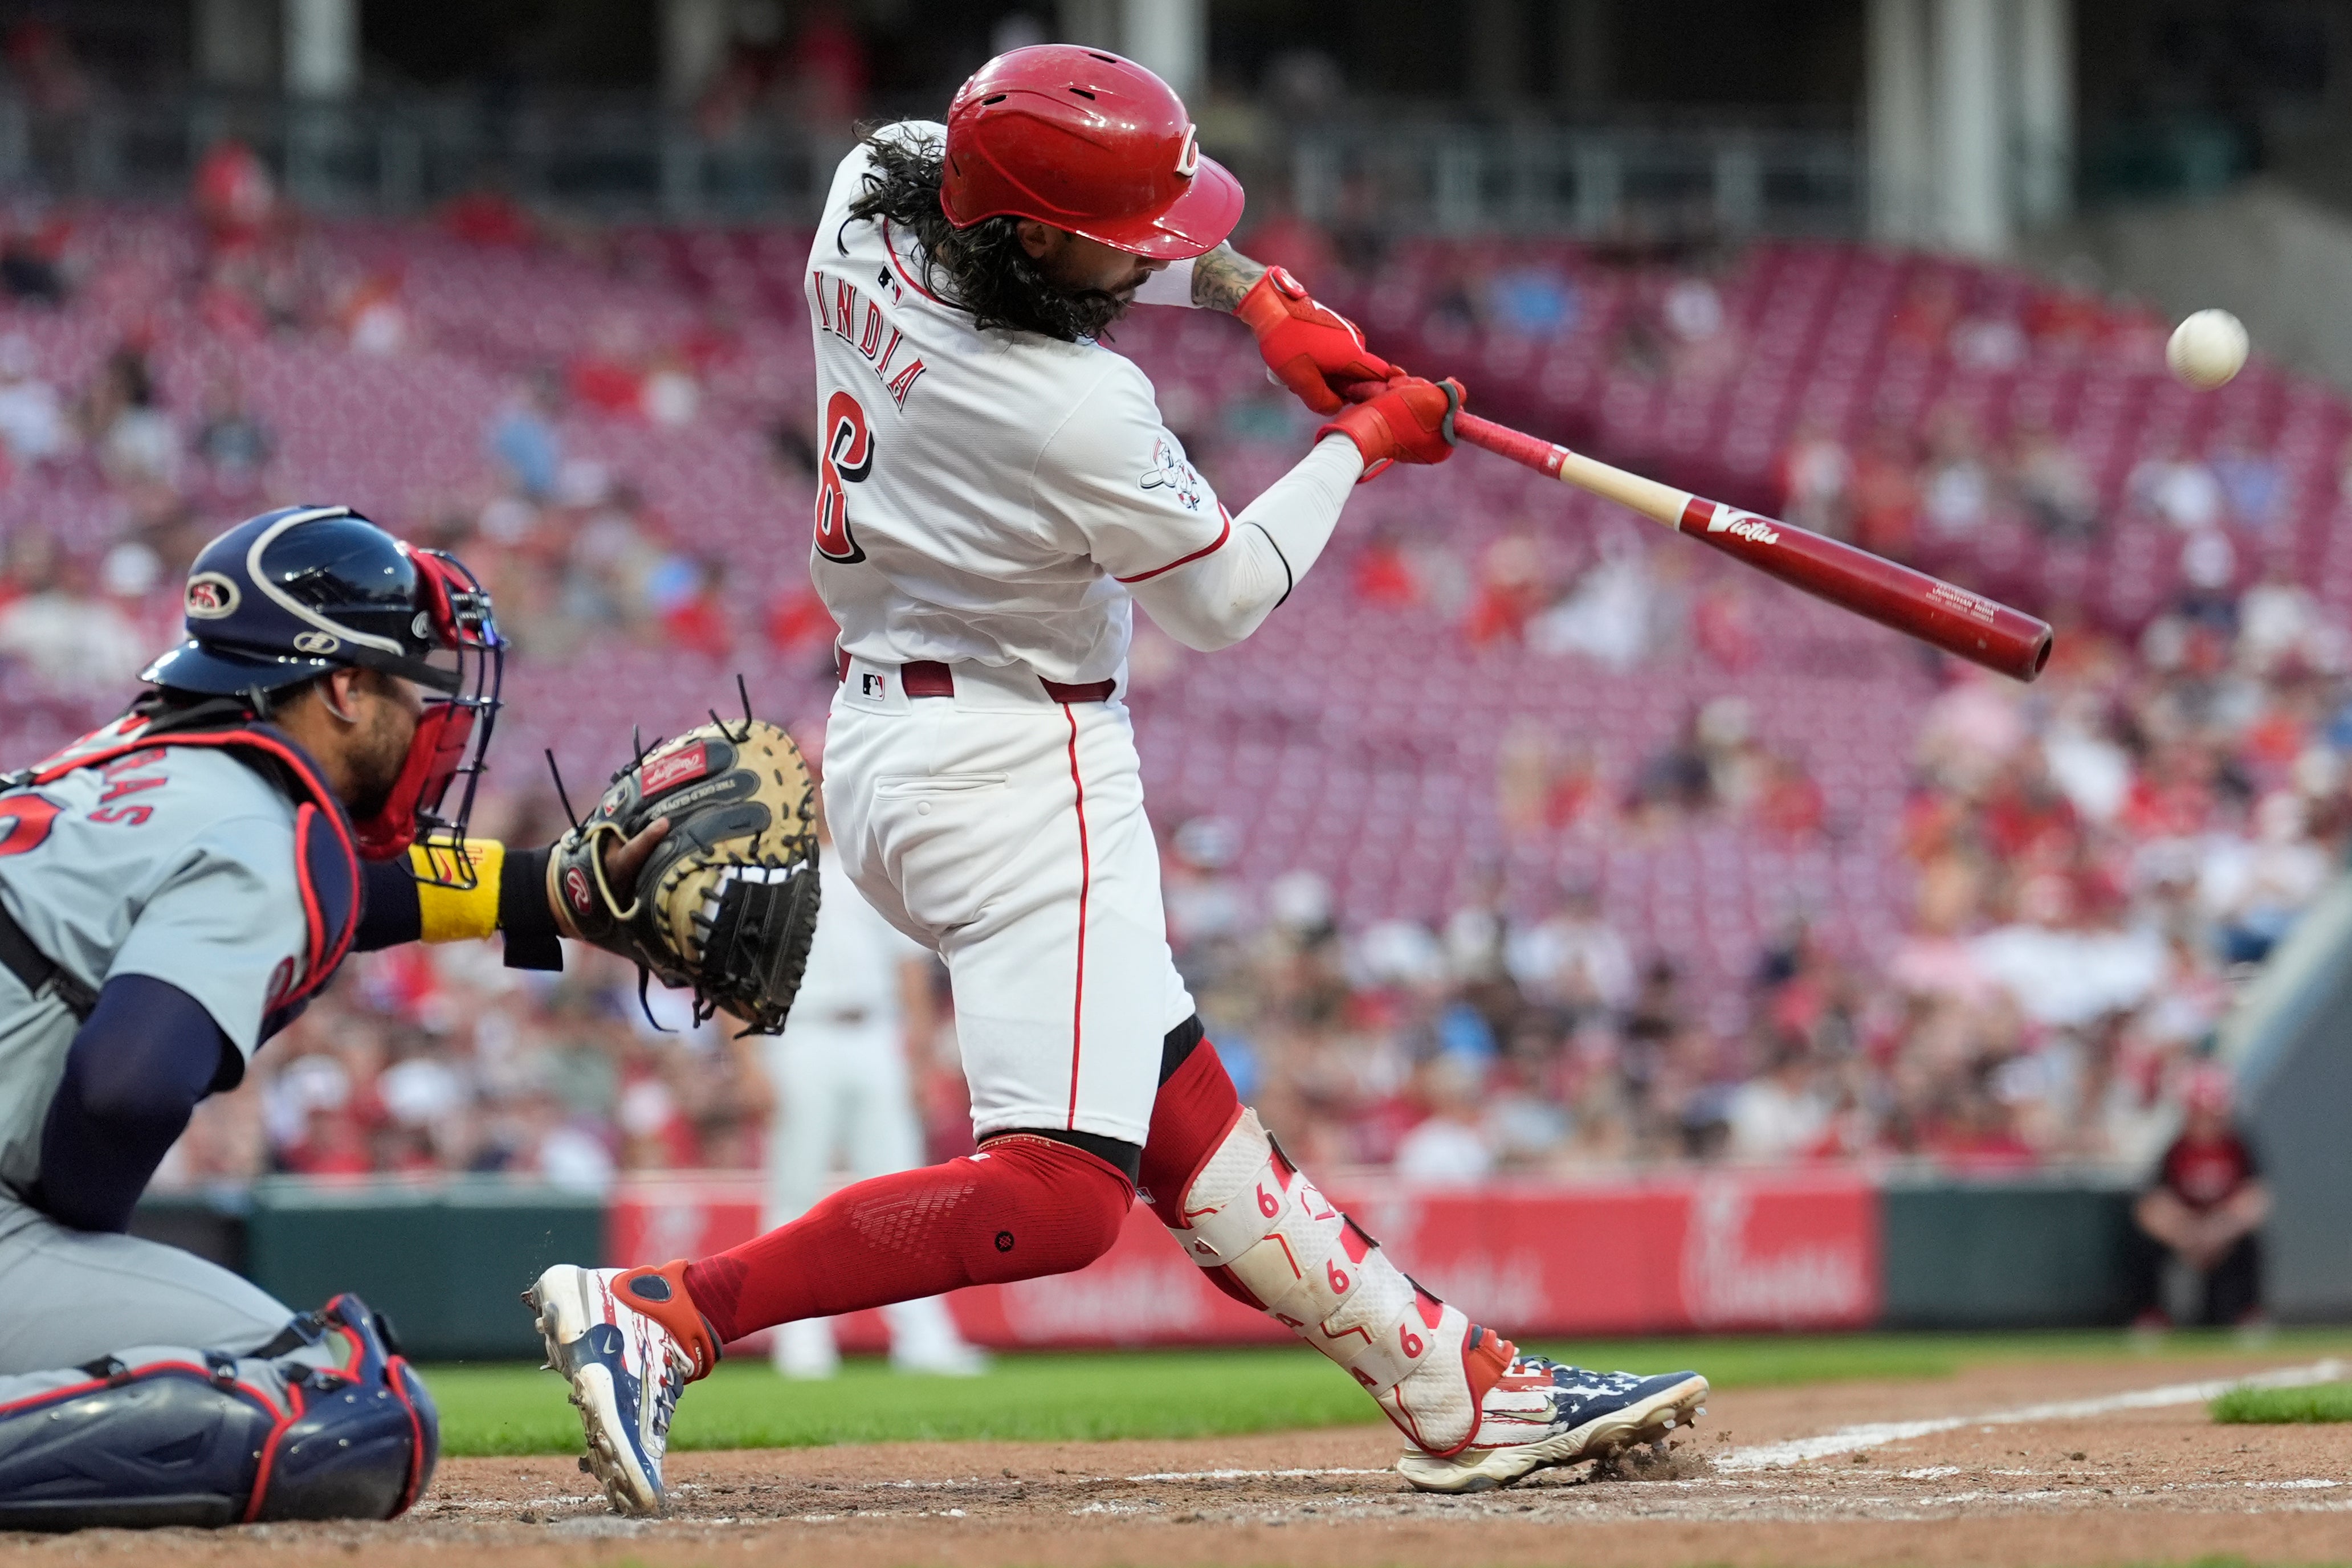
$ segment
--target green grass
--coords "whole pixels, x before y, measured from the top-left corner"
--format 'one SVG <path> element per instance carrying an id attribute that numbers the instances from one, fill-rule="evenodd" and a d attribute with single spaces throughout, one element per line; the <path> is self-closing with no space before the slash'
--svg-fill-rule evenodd
<path id="1" fill-rule="evenodd" d="M 1376 1423 L 1378 1412 L 1346 1375 L 1302 1346 L 1259 1349 L 1004 1354 L 982 1378 L 898 1377 L 877 1361 L 852 1358 L 831 1382 L 787 1383 L 751 1357 L 728 1362 L 681 1401 L 670 1444 L 680 1450 L 928 1439 L 1092 1440 L 1115 1437 L 1178 1437 Z M 1939 1379 L 1991 1361 L 2111 1359 L 2149 1354 L 2119 1333 L 2059 1332 L 2024 1334 L 1888 1334 L 1753 1336 L 1591 1342 L 1534 1346 L 1588 1365 L 1655 1372 L 1696 1368 L 1722 1389 L 1859 1379 Z M 445 1451 L 458 1456 L 576 1452 L 579 1427 L 555 1375 L 512 1364 L 467 1364 L 425 1369 L 442 1415 Z M 2352 1336 L 2339 1331 L 2284 1331 L 2270 1346 L 2281 1357 L 2352 1350 Z M 2171 1334 L 2157 1356 L 2223 1354 L 2235 1347 L 2227 1333 Z M 2352 1419 L 2350 1407 L 2341 1416 L 2223 1419 Z M 2321 1389 L 2256 1396 L 2308 1398 Z"/>
<path id="2" fill-rule="evenodd" d="M 2340 1383 L 2293 1388 L 2261 1388 L 2241 1387 L 2229 1390 L 2212 1402 L 2210 1409 L 2214 1421 L 2226 1424 L 2317 1424 L 2352 1421 L 2352 1384 Z"/>
<path id="3" fill-rule="evenodd" d="M 759 1362 L 729 1363 L 686 1393 L 670 1434 L 670 1447 L 680 1449 L 806 1446 L 841 1442 L 974 1438 L 1055 1440 L 1181 1437 L 1360 1423 L 1376 1410 L 1346 1375 L 1310 1353 L 1266 1351 L 1028 1354 L 1002 1357 L 988 1375 L 964 1379 L 896 1375 L 878 1361 L 852 1358 L 835 1379 L 789 1383 Z M 428 1368 L 426 1379 L 442 1410 L 446 1451 L 456 1454 L 572 1452 L 580 1443 L 577 1421 L 554 1375 L 508 1365 Z"/>

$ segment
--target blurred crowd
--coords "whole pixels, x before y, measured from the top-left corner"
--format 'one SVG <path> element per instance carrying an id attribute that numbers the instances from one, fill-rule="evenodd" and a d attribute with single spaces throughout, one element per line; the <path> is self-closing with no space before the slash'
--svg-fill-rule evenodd
<path id="1" fill-rule="evenodd" d="M 68 551 L 37 517 L 12 516 L 0 543 L 0 653 L 27 671 L 45 692 L 60 695 L 93 695 L 116 687 L 170 638 L 186 565 L 213 528 L 198 509 L 222 517 L 244 497 L 268 455 L 268 434 L 242 407 L 232 382 L 209 388 L 196 418 L 184 431 L 161 406 L 146 352 L 136 343 L 121 344 L 84 387 L 60 388 L 35 374 L 30 349 L 21 335 L 0 335 L 0 488 L 14 488 L 28 471 L 78 470 L 120 497 L 122 526 L 101 551 Z"/>
<path id="2" fill-rule="evenodd" d="M 1759 954 L 1736 1015 L 1697 1004 L 1670 953 L 1635 951 L 1587 886 L 1561 885 L 1545 906 L 1517 911 L 1475 896 L 1435 928 L 1401 921 L 1349 930 L 1311 875 L 1284 877 L 1256 904 L 1230 877 L 1223 825 L 1210 818 L 1181 824 L 1171 837 L 1171 923 L 1213 1037 L 1242 1063 L 1262 1113 L 1306 1158 L 1447 1180 L 1633 1161 L 1916 1156 L 1966 1169 L 2080 1160 L 2144 1166 L 2177 1128 L 2181 1089 L 2206 1059 L 2236 981 L 2269 954 L 2336 874 L 2352 841 L 2352 701 L 2342 633 L 2297 586 L 2266 581 L 2216 612 L 2163 615 L 2132 642 L 2072 627 L 2051 670 L 2032 688 L 1957 669 L 1923 716 L 1900 839 L 1917 889 L 1910 925 L 1878 961 L 1831 951 L 1794 918 Z M 1709 704 L 1665 769 L 1654 760 L 1614 793 L 1595 784 L 1580 808 L 1622 825 L 1642 820 L 1661 771 L 1674 778 L 1676 809 L 1699 815 L 1743 812 L 1775 834 L 1820 831 L 1776 799 L 1778 781 L 1744 792 L 1736 776 L 1751 763 L 1736 715 Z"/>
<path id="3" fill-rule="evenodd" d="M 1837 949 L 1795 915 L 1769 935 L 1727 1008 L 1676 960 L 1615 925 L 1598 887 L 1570 880 L 1528 901 L 1495 868 L 1440 922 L 1365 921 L 1311 873 L 1245 876 L 1234 825 L 1211 813 L 1160 823 L 1171 937 L 1212 1034 L 1270 1125 L 1317 1167 L 1385 1167 L 1433 1182 L 1648 1162 L 1916 1157 L 1960 1167 L 2153 1159 L 2244 967 L 2263 960 L 2336 873 L 2352 834 L 2352 640 L 2300 582 L 2249 575 L 2233 543 L 2273 525 L 2285 501 L 2270 455 L 2230 442 L 2140 464 L 2120 499 L 2103 497 L 2067 444 L 2030 423 L 1995 437 L 1954 411 L 1852 442 L 1801 423 L 1771 470 L 1790 519 L 1901 556 L 2021 521 L 2056 541 L 2155 520 L 2179 532 L 2180 591 L 2142 624 L 2067 623 L 2049 673 L 2029 688 L 1949 666 L 1919 723 L 1898 841 L 1915 897 L 1907 925 L 1870 952 Z M 492 948 L 369 956 L 259 1059 L 244 1087 L 206 1103 L 165 1173 L 181 1183 L 384 1171 L 514 1172 L 596 1188 L 628 1172 L 755 1165 L 771 1096 L 752 1050 L 606 960 L 581 952 L 560 978 L 505 971 Z M 175 632 L 180 575 L 211 532 L 285 496 L 278 432 L 254 412 L 227 356 L 209 377 L 167 379 L 132 330 L 77 385 L 47 382 L 6 313 L 53 310 L 85 288 L 67 229 L 29 225 L 0 246 L 0 686 L 105 709 Z M 479 428 L 478 472 L 453 477 L 405 532 L 461 552 L 489 583 L 522 664 L 567 659 L 593 637 L 711 654 L 821 660 L 834 628 L 803 584 L 751 601 L 694 535 L 580 433 L 582 410 L 667 432 L 695 428 L 738 343 L 722 329 L 659 340 L 615 328 L 509 378 L 509 394 Z M 1625 672 L 1673 647 L 1734 673 L 1761 656 L 1742 590 L 1604 531 L 1570 549 L 1529 527 L 1464 549 L 1381 517 L 1330 568 L 1360 605 L 1435 609 L 1468 649 L 1511 646 Z M 1512 727 L 1495 760 L 1496 810 L 1508 834 L 1649 841 L 1726 822 L 1765 841 L 1802 845 L 1844 833 L 1802 756 L 1769 745 L 1746 698 L 1715 697 L 1628 768 L 1537 723 Z M 195 197 L 207 240 L 191 298 L 221 337 L 330 338 L 342 352 L 394 354 L 416 334 L 396 273 L 320 274 L 289 241 L 265 169 L 231 145 L 207 163 Z M 1609 361 L 1675 382 L 1722 376 L 1741 352 L 1717 287 L 1695 270 L 1656 267 L 1610 329 Z M 1946 354 L 1996 365 L 2081 333 L 2119 354 L 2148 350 L 2134 315 L 1977 319 L 1932 282 L 1904 298 L 1895 324 Z M 1587 303 L 1560 274 L 1467 267 L 1440 280 L 1439 328 L 1541 344 L 1572 332 Z M 1168 415 L 1207 462 L 1295 448 L 1311 420 L 1255 389 L 1198 407 L 1171 382 Z M 119 527 L 71 544 L 8 498 L 34 474 L 69 474 L 113 498 Z M 911 1043 L 935 1155 L 970 1146 L 951 1025 Z M 754 428 L 779 483 L 801 494 L 815 465 L 795 404 L 779 400 Z M 484 246 L 561 243 L 488 194 L 446 214 L 452 231 Z M 488 800 L 484 829 L 528 843 L 553 835 L 554 805 L 536 795 Z M 1277 218 L 1269 246 L 1329 243 Z"/>
<path id="4" fill-rule="evenodd" d="M 603 1191 L 623 1171 L 756 1167 L 772 1095 L 751 1047 L 655 990 L 646 1009 L 637 1006 L 636 977 L 593 950 L 573 950 L 559 980 L 505 970 L 490 947 L 366 955 L 353 961 L 335 988 L 260 1055 L 246 1084 L 205 1102 L 157 1178 L 164 1188 L 240 1183 L 270 1172 L 327 1177 L 377 1174 L 504 1173 L 583 1191 Z"/>
<path id="5" fill-rule="evenodd" d="M 94 264 L 72 214 L 53 214 L 4 240 L 0 287 L 20 315 L 0 324 L 0 656 L 13 690 L 25 698 L 99 701 L 120 687 L 173 634 L 181 580 L 195 551 L 219 528 L 265 507 L 316 499 L 319 464 L 289 465 L 278 432 L 246 395 L 238 359 L 262 345 L 298 345 L 394 362 L 427 341 L 396 263 L 367 266 L 335 252 L 279 200 L 270 172 L 247 147 L 224 141 L 199 169 L 192 203 L 202 241 L 186 276 L 124 280 L 142 267 L 114 256 Z M 679 434 L 707 430 L 711 377 L 741 368 L 742 346 L 717 311 L 662 332 L 618 308 L 599 316 L 564 352 L 503 373 L 509 395 L 483 418 L 474 453 L 449 471 L 419 476 L 403 531 L 420 543 L 458 550 L 492 588 L 509 639 L 528 657 L 562 660 L 592 637 L 724 657 L 821 651 L 832 629 L 804 582 L 771 593 L 772 571 L 723 571 L 718 548 L 656 507 L 628 473 L 580 434 L 604 421 Z M 492 192 L 460 199 L 442 215 L 445 234 L 475 247 L 574 255 L 623 275 L 611 238 L 541 222 Z M 114 341 L 84 378 L 48 380 L 24 327 L 60 311 L 114 328 Z M 816 460 L 804 433 L 771 401 L 763 407 L 762 466 L 787 497 L 813 484 Z M 40 504 L 58 494 L 97 498 L 104 536 L 51 526 Z M 158 344 L 154 319 L 166 313 L 199 329 L 210 348 L 195 362 Z M 21 287 L 5 258 L 28 246 L 39 256 L 39 277 Z"/>
<path id="6" fill-rule="evenodd" d="M 99 698 L 119 688 L 174 634 L 180 585 L 197 549 L 221 527 L 260 509 L 302 498 L 271 483 L 272 434 L 226 378 L 208 387 L 189 418 L 162 402 L 146 351 L 134 341 L 118 348 L 89 387 L 59 389 L 29 372 L 23 339 L 0 335 L 0 491 L 26 466 L 65 472 L 101 486 L 119 501 L 121 527 L 101 550 L 68 550 L 36 517 L 13 518 L 0 539 L 0 649 L 47 696 Z M 830 639 L 812 596 L 795 591 L 765 606 L 730 601 L 718 559 L 691 547 L 630 482 L 593 457 L 568 455 L 556 417 L 576 393 L 552 371 L 530 378 L 484 430 L 482 470 L 404 530 L 419 543 L 458 550 L 494 591 L 502 626 L 526 655 L 560 660 L 593 635 L 725 656 L 755 639 L 793 653 Z M 799 454 L 787 444 L 777 461 L 797 475 Z"/>

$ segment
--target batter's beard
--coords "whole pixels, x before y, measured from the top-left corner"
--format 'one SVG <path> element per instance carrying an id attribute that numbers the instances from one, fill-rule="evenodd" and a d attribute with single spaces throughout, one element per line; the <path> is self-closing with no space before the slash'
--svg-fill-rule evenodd
<path id="1" fill-rule="evenodd" d="M 1105 290 L 1090 289 L 1073 292 L 1057 290 L 1069 306 L 1070 319 L 1079 336 L 1098 339 L 1105 337 L 1109 327 L 1123 316 L 1132 302 L 1132 296 L 1123 297 Z"/>

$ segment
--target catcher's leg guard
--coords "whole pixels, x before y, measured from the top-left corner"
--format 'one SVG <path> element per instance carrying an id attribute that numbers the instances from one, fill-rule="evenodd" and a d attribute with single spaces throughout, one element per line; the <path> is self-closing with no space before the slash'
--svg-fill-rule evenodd
<path id="1" fill-rule="evenodd" d="M 216 1526 L 248 1521 L 391 1517 L 407 1507 L 428 1480 L 437 1449 L 437 1420 L 428 1396 L 363 1304 L 349 1294 L 295 1322 L 271 1344 L 247 1357 L 163 1348 L 140 1348 L 58 1376 L 55 1385 L 0 1408 L 0 1529 L 58 1530 L 89 1527 Z"/>
<path id="2" fill-rule="evenodd" d="M 309 1343 L 278 1365 L 287 1385 L 288 1417 L 265 1452 L 245 1517 L 250 1520 L 390 1519 L 406 1511 L 429 1483 L 438 1452 L 437 1412 L 420 1378 L 402 1355 L 385 1321 L 348 1291 L 290 1327 L 289 1333 Z"/>
<path id="3" fill-rule="evenodd" d="M 232 1363 L 133 1351 L 133 1360 L 93 1363 L 77 1379 L 0 1410 L 0 1529 L 68 1530 L 88 1527 L 221 1526 L 242 1518 L 257 1460 L 282 1413 L 268 1394 L 245 1385 Z"/>
<path id="4" fill-rule="evenodd" d="M 1406 1277 L 1363 1230 L 1326 1199 L 1286 1157 L 1251 1112 L 1241 1106 L 1221 1063 L 1192 1024 L 1169 1037 L 1172 1065 L 1156 1102 L 1143 1176 L 1158 1214 L 1190 1256 L 1229 1294 L 1265 1312 L 1354 1375 L 1415 1446 L 1441 1456 L 1463 1449 L 1477 1433 L 1481 1399 L 1509 1365 L 1514 1348 Z"/>

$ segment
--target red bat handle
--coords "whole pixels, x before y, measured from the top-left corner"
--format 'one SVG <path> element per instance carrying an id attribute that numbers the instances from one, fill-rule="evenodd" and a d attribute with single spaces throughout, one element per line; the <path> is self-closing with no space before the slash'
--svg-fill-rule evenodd
<path id="1" fill-rule="evenodd" d="M 1455 432 L 1458 442 L 1486 450 L 1559 478 L 1561 462 L 1570 454 L 1568 449 L 1464 411 L 1455 414 Z"/>
<path id="2" fill-rule="evenodd" d="M 1465 412 L 1455 414 L 1456 439 L 1622 503 L 1801 590 L 2001 674 L 2030 683 L 2046 664 L 2053 644 L 2052 627 L 2036 618 L 1927 574 L 1837 540 L 1666 486 Z"/>

